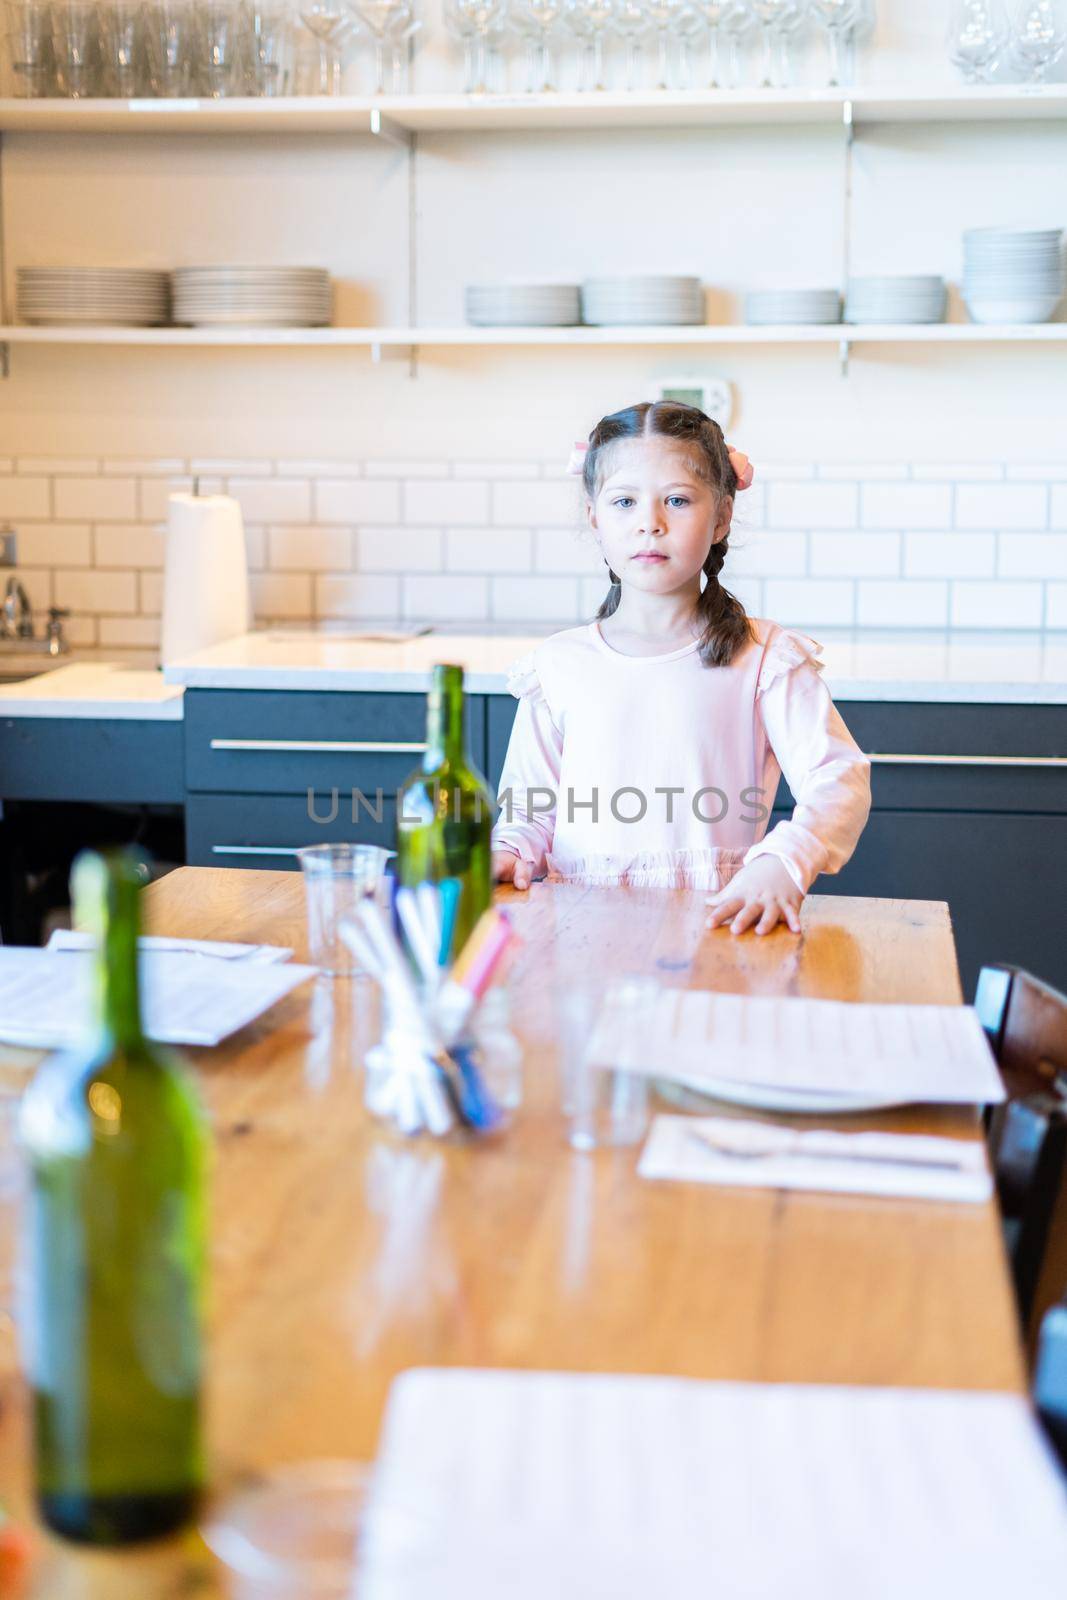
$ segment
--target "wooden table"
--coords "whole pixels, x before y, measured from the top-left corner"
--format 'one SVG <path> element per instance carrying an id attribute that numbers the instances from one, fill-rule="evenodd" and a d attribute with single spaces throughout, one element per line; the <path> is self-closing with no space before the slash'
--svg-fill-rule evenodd
<path id="1" fill-rule="evenodd" d="M 514 1022 L 525 1043 L 525 1104 L 511 1131 L 487 1145 L 403 1139 L 365 1117 L 359 1064 L 378 1024 L 374 986 L 326 979 L 305 986 L 224 1047 L 192 1053 L 215 1130 L 213 1304 L 208 1432 L 217 1481 L 307 1456 L 372 1457 L 390 1380 L 410 1365 L 452 1364 L 665 1373 L 696 1377 L 1021 1390 L 1025 1377 L 995 1207 L 639 1182 L 633 1150 L 573 1154 L 559 1113 L 554 1041 L 556 992 L 562 980 L 600 982 L 615 972 L 654 972 L 670 985 L 771 994 L 950 1003 L 961 1000 L 948 912 L 944 903 L 809 896 L 800 937 L 706 932 L 700 894 L 538 884 L 527 895 L 501 890 L 525 943 L 513 980 Z M 148 932 L 277 943 L 305 952 L 303 892 L 298 875 L 182 868 L 146 891 Z M 169 1595 L 186 1578 L 186 1555 L 54 1556 L 41 1595 Z M 922 1108 L 851 1119 L 850 1124 L 979 1137 L 976 1114 L 967 1108 Z M 9 1409 L 4 1440 L 5 1489 L 24 1474 L 25 1440 Z"/>

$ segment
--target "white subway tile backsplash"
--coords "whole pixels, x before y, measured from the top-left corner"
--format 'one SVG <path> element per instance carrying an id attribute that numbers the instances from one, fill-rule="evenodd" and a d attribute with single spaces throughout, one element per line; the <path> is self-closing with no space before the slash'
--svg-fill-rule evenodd
<path id="1" fill-rule="evenodd" d="M 491 615 L 500 620 L 576 621 L 580 615 L 578 584 L 574 578 L 525 575 L 521 577 L 496 577 L 492 578 Z"/>
<path id="2" fill-rule="evenodd" d="M 558 622 L 562 626 L 591 618 L 608 591 L 607 571 L 585 520 L 580 482 L 564 473 L 564 460 L 350 460 L 159 456 L 96 458 L 55 456 L 0 459 L 0 523 L 10 521 L 19 532 L 19 571 L 37 609 L 53 602 L 75 610 L 66 632 L 75 644 L 154 647 L 158 636 L 167 498 L 199 476 L 201 493 L 232 492 L 242 504 L 258 619 L 388 620 L 398 618 Z M 1067 462 L 758 460 L 756 488 L 738 496 L 723 581 L 753 613 L 800 626 L 1067 627 Z"/>
<path id="3" fill-rule="evenodd" d="M 1048 489 L 1043 485 L 973 485 L 961 483 L 956 488 L 956 526 L 961 529 L 1044 529 L 1048 523 Z"/>
<path id="4" fill-rule="evenodd" d="M 846 483 L 780 481 L 771 483 L 767 498 L 767 526 L 779 529 L 850 528 L 857 526 L 858 506 L 858 490 L 855 485 Z"/>
<path id="5" fill-rule="evenodd" d="M 962 581 L 952 585 L 951 624 L 956 627 L 1005 628 L 1040 628 L 1043 618 L 1043 589 L 1040 583 L 997 581 L 983 583 Z"/>
<path id="6" fill-rule="evenodd" d="M 51 504 L 51 485 L 49 479 L 42 477 L 21 478 L 12 476 L 3 478 L 0 482 L 0 519 L 29 517 L 48 518 L 52 515 Z"/>
<path id="7" fill-rule="evenodd" d="M 563 477 L 556 481 L 526 482 L 500 482 L 493 485 L 490 519 L 494 524 L 523 526 L 538 525 L 573 528 L 584 522 L 583 502 L 578 480 L 571 477 Z"/>
<path id="8" fill-rule="evenodd" d="M 445 566 L 449 571 L 461 573 L 491 573 L 530 572 L 532 564 L 532 534 L 527 530 L 482 528 L 478 529 L 449 529 L 445 534 Z"/>
<path id="9" fill-rule="evenodd" d="M 395 526 L 382 528 L 361 527 L 356 536 L 355 548 L 356 556 L 355 564 L 359 570 L 370 572 L 434 572 L 442 569 L 444 553 L 443 537 L 439 529 L 413 528 Z"/>
<path id="10" fill-rule="evenodd" d="M 113 617 L 102 616 L 98 620 L 98 632 L 99 642 L 102 647 L 114 646 L 123 648 L 142 647 L 159 647 L 161 632 L 161 619 L 155 616 Z"/>
<path id="11" fill-rule="evenodd" d="M 242 477 L 230 477 L 227 484 L 228 492 L 239 502 L 244 519 L 251 522 L 300 524 L 311 520 L 311 484 L 306 480 L 296 479 L 286 480 L 250 479 Z"/>
<path id="12" fill-rule="evenodd" d="M 787 626 L 851 625 L 854 619 L 854 586 L 851 581 L 830 579 L 776 579 L 767 579 L 764 584 L 764 601 L 769 617 Z"/>
<path id="13" fill-rule="evenodd" d="M 95 458 L 43 457 L 21 457 L 16 460 L 15 469 L 20 476 L 29 476 L 41 474 L 56 476 L 96 475 L 100 469 L 100 464 Z"/>
<path id="14" fill-rule="evenodd" d="M 137 484 L 134 478 L 73 477 L 56 479 L 53 486 L 56 518 L 119 521 L 135 521 L 137 517 Z"/>
<path id="15" fill-rule="evenodd" d="M 863 527 L 877 529 L 946 529 L 952 527 L 952 487 L 950 483 L 896 484 L 871 483 L 863 486 L 861 492 L 861 518 Z"/>
<path id="16" fill-rule="evenodd" d="M 403 501 L 403 517 L 406 522 L 455 527 L 486 522 L 488 516 L 489 490 L 485 483 L 470 482 L 464 483 L 451 480 L 414 480 L 404 484 Z"/>
<path id="17" fill-rule="evenodd" d="M 400 579 L 394 576 L 345 573 L 318 575 L 315 580 L 315 615 L 320 618 L 361 620 L 396 619 L 400 614 Z"/>
<path id="18" fill-rule="evenodd" d="M 46 524 L 26 523 L 19 528 L 17 549 L 19 565 L 35 567 L 88 567 L 92 565 L 92 544 L 89 524 Z"/>
<path id="19" fill-rule="evenodd" d="M 489 615 L 489 580 L 483 577 L 450 575 L 420 577 L 412 576 L 402 579 L 402 614 L 408 618 L 434 618 L 453 620 L 487 620 Z"/>
<path id="20" fill-rule="evenodd" d="M 304 526 L 273 526 L 267 532 L 267 564 L 271 570 L 282 572 L 336 571 L 352 564 L 353 537 L 349 529 L 304 525 Z"/>
<path id="21" fill-rule="evenodd" d="M 136 568 L 161 569 L 164 561 L 164 534 L 161 528 L 134 524 L 97 524 L 92 538 L 97 568 Z"/>
<path id="22" fill-rule="evenodd" d="M 998 534 L 997 574 L 1004 579 L 1054 579 L 1067 578 L 1067 534 L 1052 532 L 1034 533 L 1013 532 Z"/>
<path id="23" fill-rule="evenodd" d="M 586 528 L 574 529 L 536 529 L 533 536 L 534 550 L 533 566 L 539 573 L 584 576 L 602 575 L 607 582 L 607 568 L 590 530 Z"/>
<path id="24" fill-rule="evenodd" d="M 905 535 L 904 573 L 907 578 L 976 578 L 993 576 L 995 570 L 996 556 L 996 536 L 991 533 L 950 533 L 910 532 Z"/>
<path id="25" fill-rule="evenodd" d="M 309 574 L 279 573 L 262 573 L 250 575 L 252 607 L 257 619 L 305 620 L 313 616 L 312 593 L 312 579 Z"/>
<path id="26" fill-rule="evenodd" d="M 860 580 L 857 586 L 857 622 L 860 626 L 908 628 L 944 627 L 947 621 L 949 587 L 948 583 L 919 580 L 907 581 L 871 580 Z"/>
<path id="27" fill-rule="evenodd" d="M 97 644 L 98 638 L 97 617 L 83 614 L 81 615 L 72 615 L 64 619 L 62 624 L 64 637 L 69 645 L 84 648 L 92 648 Z"/>
<path id="28" fill-rule="evenodd" d="M 876 531 L 852 531 L 848 532 L 814 531 L 810 536 L 810 569 L 812 576 L 884 577 L 899 576 L 901 569 L 901 539 L 900 534 Z"/>
<path id="29" fill-rule="evenodd" d="M 1005 467 L 1000 463 L 984 461 L 969 462 L 951 462 L 928 462 L 914 463 L 911 476 L 918 481 L 934 480 L 939 481 L 954 480 L 961 483 L 1003 480 Z"/>
<path id="30" fill-rule="evenodd" d="M 137 574 L 132 571 L 56 571 L 54 587 L 54 605 L 68 607 L 75 612 L 88 612 L 98 614 L 135 614 L 138 610 Z"/>
<path id="31" fill-rule="evenodd" d="M 370 482 L 359 480 L 325 479 L 314 482 L 315 512 L 314 520 L 327 523 L 391 523 L 399 520 L 400 508 L 400 490 L 397 482 Z"/>
<path id="32" fill-rule="evenodd" d="M 802 532 L 778 532 L 760 531 L 746 534 L 735 530 L 731 532 L 724 570 L 724 581 L 728 584 L 739 577 L 777 577 L 804 576 L 808 570 L 808 536 Z"/>

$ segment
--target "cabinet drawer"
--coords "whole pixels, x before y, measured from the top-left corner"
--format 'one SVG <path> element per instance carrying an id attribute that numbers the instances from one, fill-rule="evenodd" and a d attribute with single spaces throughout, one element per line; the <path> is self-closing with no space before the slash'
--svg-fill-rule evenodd
<path id="1" fill-rule="evenodd" d="M 421 693 L 245 691 L 192 690 L 185 696 L 185 759 L 188 790 L 303 795 L 310 789 L 327 793 L 334 787 L 350 795 L 353 789 L 394 791 L 420 763 L 425 741 L 426 697 Z M 473 762 L 481 768 L 484 758 L 484 701 L 477 696 L 468 699 L 468 737 Z"/>
<path id="2" fill-rule="evenodd" d="M 189 865 L 279 869 L 297 869 L 296 850 L 305 845 L 332 842 L 363 842 L 395 848 L 396 822 L 396 796 L 383 798 L 379 816 L 362 809 L 353 823 L 350 796 L 338 795 L 335 808 L 330 791 L 316 793 L 311 811 L 307 795 L 189 794 L 185 812 L 187 861 Z"/>
<path id="3" fill-rule="evenodd" d="M 181 804 L 184 793 L 182 769 L 182 724 L 177 721 L 89 718 L 10 718 L 0 719 L 0 799 L 83 801 L 88 803 Z"/>

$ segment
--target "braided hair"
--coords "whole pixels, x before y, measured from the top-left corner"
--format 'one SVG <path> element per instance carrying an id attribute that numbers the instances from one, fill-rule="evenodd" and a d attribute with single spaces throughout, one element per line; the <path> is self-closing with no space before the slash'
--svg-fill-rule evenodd
<path id="1" fill-rule="evenodd" d="M 600 466 L 604 451 L 618 440 L 655 436 L 666 438 L 688 447 L 691 469 L 721 497 L 734 498 L 738 482 L 720 426 L 697 407 L 674 401 L 642 402 L 602 418 L 590 433 L 583 471 L 583 486 L 590 501 L 595 500 L 601 475 Z M 708 667 L 728 665 L 754 635 L 742 603 L 718 582 L 728 549 L 728 535 L 712 545 L 702 568 L 707 580 L 698 600 L 697 613 L 703 626 L 699 647 L 701 662 Z M 617 611 L 621 597 L 621 583 L 609 566 L 611 586 L 596 614 L 598 621 Z"/>

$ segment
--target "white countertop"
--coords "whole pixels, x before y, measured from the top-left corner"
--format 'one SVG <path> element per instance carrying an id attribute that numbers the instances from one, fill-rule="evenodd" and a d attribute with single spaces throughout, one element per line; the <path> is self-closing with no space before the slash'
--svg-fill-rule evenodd
<path id="1" fill-rule="evenodd" d="M 438 629 L 429 635 L 396 643 L 310 632 L 272 630 L 239 636 L 165 668 L 164 677 L 170 683 L 192 687 L 425 692 L 433 663 L 447 661 L 464 665 L 470 693 L 504 692 L 508 665 L 556 629 L 532 627 L 522 634 L 485 634 Z M 886 630 L 815 629 L 810 631 L 824 646 L 825 678 L 836 699 L 851 700 L 1038 704 L 1067 704 L 1067 633 L 996 632 L 952 633 Z"/>
<path id="2" fill-rule="evenodd" d="M 0 684 L 0 722 L 9 717 L 44 718 L 74 718 L 181 721 L 183 714 L 183 689 L 165 682 L 160 670 L 112 660 L 76 661 L 70 664 L 42 671 L 38 659 L 37 675 L 15 683 Z"/>

